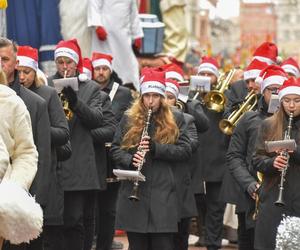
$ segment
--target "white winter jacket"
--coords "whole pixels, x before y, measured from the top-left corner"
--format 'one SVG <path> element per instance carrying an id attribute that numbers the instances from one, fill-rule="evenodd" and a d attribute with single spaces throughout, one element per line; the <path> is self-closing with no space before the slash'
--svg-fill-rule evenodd
<path id="1" fill-rule="evenodd" d="M 10 180 L 20 185 L 24 188 L 28 190 L 35 176 L 37 169 L 38 154 L 33 139 L 30 116 L 28 110 L 23 102 L 12 89 L 4 85 L 0 84 L 0 134 L 8 152 L 10 160 L 10 164 L 4 164 L 7 160 L 4 152 L 0 156 L 0 180 Z"/>

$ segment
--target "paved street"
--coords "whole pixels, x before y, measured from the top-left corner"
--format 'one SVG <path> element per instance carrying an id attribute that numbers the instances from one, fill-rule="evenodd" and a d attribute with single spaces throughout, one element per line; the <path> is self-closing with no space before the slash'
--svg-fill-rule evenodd
<path id="1" fill-rule="evenodd" d="M 125 236 L 119 236 L 114 238 L 116 239 L 114 240 L 122 242 L 124 244 L 124 248 L 122 249 L 127 250 L 128 248 L 128 244 L 127 237 Z M 222 250 L 238 250 L 237 245 L 231 244 L 230 244 L 227 246 L 222 248 Z M 195 247 L 191 245 L 189 248 L 189 250 L 206 250 L 206 248 L 202 247 Z"/>

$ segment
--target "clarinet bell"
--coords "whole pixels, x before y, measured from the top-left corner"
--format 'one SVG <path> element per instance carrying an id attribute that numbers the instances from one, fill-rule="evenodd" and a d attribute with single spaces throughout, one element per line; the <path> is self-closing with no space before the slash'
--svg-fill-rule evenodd
<path id="1" fill-rule="evenodd" d="M 129 200 L 134 201 L 139 201 L 140 199 L 138 196 L 138 185 L 136 185 L 134 184 L 131 195 L 128 197 Z"/>
<path id="2" fill-rule="evenodd" d="M 283 199 L 283 192 L 279 192 L 279 195 L 277 201 L 274 202 L 275 205 L 279 207 L 284 207 L 285 205 L 285 203 Z"/>

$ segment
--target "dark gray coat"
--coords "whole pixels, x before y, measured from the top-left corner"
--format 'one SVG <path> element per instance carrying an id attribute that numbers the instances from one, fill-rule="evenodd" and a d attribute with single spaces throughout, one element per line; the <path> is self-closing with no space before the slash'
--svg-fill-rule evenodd
<path id="1" fill-rule="evenodd" d="M 37 148 L 39 154 L 38 159 L 38 170 L 30 189 L 30 193 L 35 196 L 37 201 L 42 207 L 46 207 L 48 199 L 48 195 L 50 188 L 51 183 L 50 182 L 49 176 L 51 176 L 51 147 L 50 128 L 50 124 L 46 101 L 42 98 L 36 94 L 20 85 L 17 76 L 14 81 L 10 85 L 11 88 L 15 90 L 17 94 L 24 102 L 30 114 L 31 119 L 34 142 Z"/>
<path id="2" fill-rule="evenodd" d="M 130 107 L 133 100 L 130 89 L 127 88 L 123 86 L 119 85 L 118 89 L 112 101 L 112 109 L 115 115 L 115 119 L 116 119 L 119 123 L 125 111 Z M 114 82 L 113 79 L 111 79 L 108 85 L 103 89 L 102 90 L 108 94 L 109 94 L 112 89 L 113 83 Z"/>
<path id="3" fill-rule="evenodd" d="M 181 163 L 174 166 L 174 173 L 176 184 L 177 191 L 179 199 L 178 198 L 179 204 L 180 218 L 178 219 L 192 217 L 197 215 L 197 210 L 192 185 L 191 170 L 193 162 L 193 156 L 191 159 Z M 198 146 L 198 140 L 194 117 L 186 113 L 183 113 L 186 126 L 186 132 L 190 140 L 190 143 L 193 155 L 194 155 L 196 150 Z"/>
<path id="4" fill-rule="evenodd" d="M 58 179 L 58 164 L 56 151 L 57 147 L 63 146 L 68 142 L 69 138 L 69 130 L 67 121 L 62 106 L 61 102 L 55 89 L 51 87 L 43 85 L 39 87 L 31 85 L 30 90 L 34 92 L 43 98 L 47 103 L 49 118 L 50 122 L 51 136 L 51 176 L 48 177 L 50 181 L 50 189 L 48 195 L 48 201 L 47 205 L 44 210 L 44 215 L 45 225 L 59 225 L 63 224 L 63 190 L 61 184 Z"/>
<path id="5" fill-rule="evenodd" d="M 104 91 L 100 91 L 102 102 L 103 123 L 101 127 L 92 130 L 91 133 L 94 142 L 94 146 L 96 154 L 96 160 L 98 175 L 99 177 L 100 189 L 103 190 L 107 188 L 107 184 L 106 179 L 108 175 L 107 170 L 107 160 L 108 162 L 107 155 L 105 145 L 106 142 L 111 142 L 117 127 L 117 122 L 114 114 L 112 110 L 112 105 L 108 95 Z"/>
<path id="6" fill-rule="evenodd" d="M 264 175 L 263 181 L 259 195 L 260 199 L 258 210 L 258 215 L 255 228 L 255 244 L 254 242 L 255 249 L 261 249 L 268 250 L 275 249 L 276 235 L 278 226 L 284 214 L 288 216 L 293 216 L 300 217 L 300 198 L 299 194 L 300 186 L 300 149 L 299 145 L 300 137 L 300 117 L 298 116 L 293 120 L 291 138 L 295 139 L 297 143 L 297 147 L 295 151 L 290 154 L 289 166 L 285 179 L 283 195 L 283 198 L 285 202 L 285 206 L 281 207 L 275 206 L 274 203 L 278 197 L 279 188 L 278 185 L 280 172 L 273 167 L 273 163 L 276 156 L 276 153 L 266 153 L 265 148 L 266 133 L 270 130 L 270 127 L 267 120 L 263 121 L 258 132 L 256 147 L 256 151 L 252 161 L 253 166 L 255 166 L 255 169 L 263 173 Z M 287 119 L 286 117 L 283 128 L 285 130 L 287 126 Z"/>
<path id="7" fill-rule="evenodd" d="M 203 172 L 203 179 L 208 182 L 222 182 L 226 166 L 226 153 L 227 149 L 225 143 L 225 138 L 224 134 L 220 131 L 219 126 L 219 122 L 222 118 L 222 113 L 218 113 L 213 111 L 211 111 L 204 107 L 204 111 L 210 122 L 209 125 L 209 129 L 205 132 L 198 135 L 199 141 L 198 156 L 200 167 Z"/>
<path id="8" fill-rule="evenodd" d="M 72 118 L 69 122 L 71 140 L 72 154 L 70 158 L 62 163 L 62 177 L 63 187 L 65 191 L 94 190 L 100 189 L 98 174 L 96 163 L 95 151 L 91 134 L 91 130 L 100 127 L 103 123 L 102 105 L 101 101 L 102 101 L 98 84 L 90 80 L 83 82 L 79 81 L 79 90 L 77 93 L 78 100 L 75 108 L 72 110 L 74 114 Z M 57 74 L 48 79 L 48 84 L 53 87 L 53 79 L 62 78 Z"/>
<path id="9" fill-rule="evenodd" d="M 229 90 L 227 90 L 225 94 L 227 99 L 225 108 L 223 116 L 225 118 L 229 117 L 229 116 L 236 108 L 238 103 L 239 105 L 244 99 L 248 93 L 246 82 L 243 80 L 239 80 L 231 85 Z"/>
<path id="10" fill-rule="evenodd" d="M 236 212 L 247 212 L 254 208 L 254 201 L 247 192 L 248 187 L 252 184 L 257 182 L 257 175 L 251 164 L 252 158 L 254 152 L 258 129 L 262 121 L 271 115 L 267 113 L 267 105 L 261 98 L 258 111 L 250 111 L 245 113 L 237 125 L 232 135 L 227 153 L 227 160 L 228 172 L 231 173 L 225 175 L 223 183 L 222 196 L 226 202 L 236 204 Z"/>
<path id="11" fill-rule="evenodd" d="M 180 212 L 178 209 L 178 195 L 176 191 L 176 186 L 174 174 L 174 169 L 177 164 L 182 164 L 182 161 L 187 160 L 191 155 L 191 148 L 189 139 L 185 131 L 185 122 L 182 114 L 176 112 L 175 117 L 180 131 L 180 135 L 176 144 L 160 144 L 155 142 L 154 152 L 149 152 L 146 157 L 146 161 L 142 171 L 146 178 L 146 182 L 140 182 L 139 191 L 140 202 L 131 202 L 128 198 L 132 191 L 133 183 L 128 181 L 123 181 L 121 185 L 117 204 L 116 227 L 127 231 L 145 233 L 174 232 L 178 232 L 177 224 Z M 133 170 L 132 163 L 132 157 L 135 150 L 126 151 L 120 148 L 120 144 L 124 135 L 127 130 L 127 117 L 125 114 L 121 121 L 120 126 L 115 135 L 112 147 L 112 154 L 115 161 L 119 168 L 128 169 Z M 149 131 L 150 137 L 154 132 L 155 128 L 152 122 Z"/>

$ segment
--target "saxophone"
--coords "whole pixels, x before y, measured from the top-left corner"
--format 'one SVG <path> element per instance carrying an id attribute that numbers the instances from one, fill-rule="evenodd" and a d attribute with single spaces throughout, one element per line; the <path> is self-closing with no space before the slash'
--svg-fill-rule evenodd
<path id="1" fill-rule="evenodd" d="M 128 198 L 129 200 L 134 201 L 139 201 L 140 199 L 138 195 L 139 181 L 138 177 L 137 177 L 133 183 L 133 187 L 131 195 Z M 149 108 L 147 113 L 147 117 L 145 125 L 143 129 L 140 142 L 142 141 L 145 136 L 148 136 L 148 131 L 152 114 L 152 110 L 153 109 Z M 139 176 L 140 173 L 145 162 L 146 151 L 141 147 L 139 146 L 137 150 L 142 153 L 143 160 L 138 165 L 137 169 L 138 175 Z"/>

